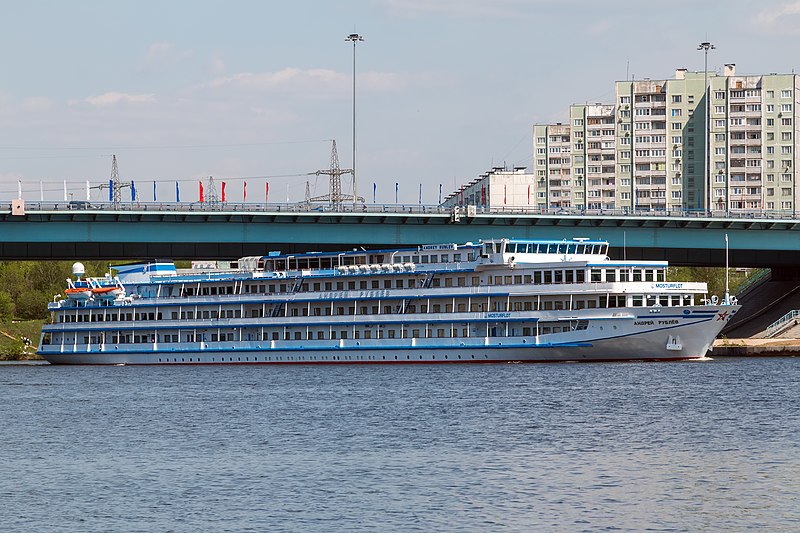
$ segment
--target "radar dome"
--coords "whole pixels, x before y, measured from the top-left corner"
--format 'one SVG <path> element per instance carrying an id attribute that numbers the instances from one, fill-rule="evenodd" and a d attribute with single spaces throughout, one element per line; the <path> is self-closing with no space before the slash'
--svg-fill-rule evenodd
<path id="1" fill-rule="evenodd" d="M 72 274 L 78 277 L 82 276 L 85 272 L 85 268 L 83 264 L 79 262 L 77 262 L 72 265 Z"/>

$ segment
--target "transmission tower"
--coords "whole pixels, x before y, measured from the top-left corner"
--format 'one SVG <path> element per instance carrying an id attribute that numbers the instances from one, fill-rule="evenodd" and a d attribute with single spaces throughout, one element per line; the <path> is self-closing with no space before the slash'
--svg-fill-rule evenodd
<path id="1" fill-rule="evenodd" d="M 122 200 L 122 189 L 131 187 L 131 182 L 122 182 L 119 175 L 118 164 L 117 165 L 116 155 L 112 155 L 112 168 L 111 172 L 110 183 L 104 183 L 92 188 L 96 188 L 102 190 L 106 189 L 110 187 L 111 191 L 111 200 L 114 207 L 118 207 Z"/>
<path id="2" fill-rule="evenodd" d="M 330 169 L 315 171 L 316 176 L 327 175 L 330 177 L 329 190 L 329 194 L 308 199 L 309 202 L 326 202 L 332 205 L 340 206 L 344 201 L 353 201 L 354 197 L 350 195 L 343 194 L 341 188 L 341 176 L 344 174 L 353 174 L 353 169 L 341 169 L 339 166 L 339 159 L 335 139 L 332 143 Z M 364 202 L 363 198 L 358 197 L 356 201 Z"/>
<path id="3" fill-rule="evenodd" d="M 209 175 L 207 182 L 206 202 L 210 204 L 215 205 L 221 203 L 219 195 L 213 177 Z"/>

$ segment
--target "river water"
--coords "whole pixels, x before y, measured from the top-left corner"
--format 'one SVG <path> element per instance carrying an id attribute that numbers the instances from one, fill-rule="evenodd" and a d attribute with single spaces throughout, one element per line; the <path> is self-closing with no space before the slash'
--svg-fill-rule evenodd
<path id="1" fill-rule="evenodd" d="M 800 531 L 800 358 L 749 359 L 723 358 L 713 361 L 682 363 L 435 365 L 392 366 L 58 367 L 46 365 L 0 365 L 0 528 L 4 531 L 492 531 Z"/>

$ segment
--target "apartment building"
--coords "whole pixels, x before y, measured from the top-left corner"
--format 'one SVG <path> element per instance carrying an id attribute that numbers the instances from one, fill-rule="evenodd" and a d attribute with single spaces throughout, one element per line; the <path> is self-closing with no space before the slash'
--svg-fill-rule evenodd
<path id="1" fill-rule="evenodd" d="M 738 76 L 734 64 L 728 64 L 721 74 L 677 70 L 673 79 L 625 81 L 615 82 L 615 103 L 569 106 L 569 124 L 533 125 L 533 137 L 535 189 L 538 207 L 542 208 L 565 207 L 594 210 L 609 209 L 661 211 L 683 209 L 737 211 L 797 211 L 800 199 L 797 183 L 798 109 L 800 102 L 800 83 L 798 75 L 773 74 L 754 76 Z"/>

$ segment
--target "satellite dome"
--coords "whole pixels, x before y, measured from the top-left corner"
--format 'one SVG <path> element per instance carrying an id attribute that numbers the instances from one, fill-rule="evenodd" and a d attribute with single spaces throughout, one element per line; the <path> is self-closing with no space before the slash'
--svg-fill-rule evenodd
<path id="1" fill-rule="evenodd" d="M 85 268 L 83 264 L 79 262 L 77 262 L 72 265 L 72 274 L 78 277 L 82 276 L 85 272 Z"/>

